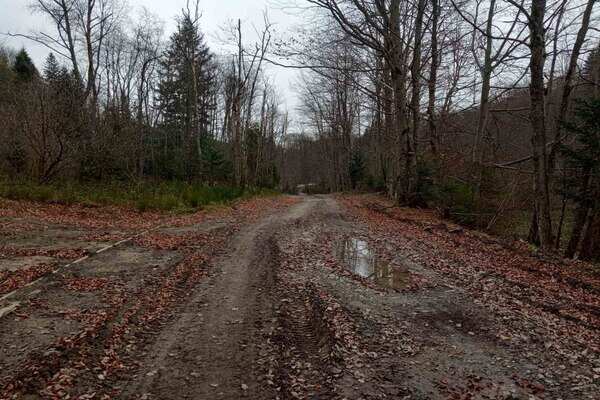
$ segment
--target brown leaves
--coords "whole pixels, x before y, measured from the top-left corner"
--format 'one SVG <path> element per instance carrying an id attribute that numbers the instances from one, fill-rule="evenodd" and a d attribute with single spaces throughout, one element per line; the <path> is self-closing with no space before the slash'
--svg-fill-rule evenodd
<path id="1" fill-rule="evenodd" d="M 20 365 L 12 378 L 0 383 L 0 398 L 8 398 L 28 391 L 42 393 L 48 398 L 71 398 L 85 390 L 81 398 L 113 398 L 119 395 L 110 388 L 110 383 L 138 367 L 133 356 L 137 347 L 148 341 L 148 332 L 156 332 L 166 323 L 193 288 L 207 276 L 211 260 L 225 249 L 230 238 L 244 224 L 298 201 L 287 197 L 256 198 L 238 202 L 235 208 L 224 207 L 187 215 L 176 215 L 156 213 L 141 213 L 117 207 L 88 208 L 77 206 L 46 205 L 21 202 L 10 202 L 10 209 L 0 209 L 0 215 L 16 216 L 92 230 L 86 233 L 85 240 L 113 242 L 154 227 L 189 227 L 176 234 L 157 230 L 134 239 L 134 245 L 176 253 L 180 262 L 168 268 L 150 268 L 142 270 L 128 270 L 107 279 L 87 264 L 78 264 L 77 276 L 69 275 L 69 268 L 62 271 L 65 276 L 63 288 L 77 292 L 95 292 L 91 296 L 71 295 L 87 299 L 83 307 L 44 307 L 44 313 L 58 314 L 61 318 L 78 322 L 71 325 L 78 328 L 56 339 L 47 356 L 38 357 L 31 353 L 25 365 Z M 42 274 L 44 270 L 31 269 L 15 275 L 10 287 L 18 286 Z M 195 229 L 195 225 L 217 218 L 223 226 L 206 233 Z M 12 248 L 3 248 L 5 254 L 15 256 L 41 253 L 39 249 L 20 250 Z M 64 248 L 45 255 L 61 258 L 73 258 L 81 254 Z M 119 246 L 102 253 L 109 261 L 111 252 L 119 252 Z M 131 280 L 143 282 L 131 290 Z M 1 273 L 0 278 L 12 277 L 12 273 Z M 31 307 L 36 307 L 39 299 L 31 300 Z"/>
<path id="2" fill-rule="evenodd" d="M 380 250 L 402 255 L 419 265 L 436 272 L 439 278 L 436 284 L 457 286 L 489 311 L 490 318 L 496 322 L 495 334 L 502 345 L 514 348 L 517 353 L 530 355 L 546 367 L 554 365 L 551 374 L 560 373 L 558 367 L 566 364 L 577 365 L 584 371 L 594 364 L 594 353 L 600 351 L 600 275 L 594 274 L 592 266 L 584 263 L 557 259 L 542 259 L 520 242 L 507 242 L 483 233 L 466 229 L 460 230 L 427 211 L 390 207 L 384 198 L 370 196 L 344 196 L 339 199 L 359 222 L 365 223 L 381 242 Z M 520 381 L 520 386 L 529 393 L 541 393 L 545 387 L 536 383 Z M 589 377 L 582 374 L 580 378 L 585 382 Z M 571 384 L 578 385 L 577 378 Z"/>
<path id="3" fill-rule="evenodd" d="M 395 242 L 418 263 L 422 263 L 445 274 L 450 278 L 478 290 L 472 293 L 481 295 L 497 289 L 504 296 L 520 298 L 521 303 L 577 321 L 584 322 L 600 328 L 600 318 L 593 310 L 600 306 L 600 277 L 589 274 L 585 268 L 580 268 L 567 261 L 543 261 L 520 246 L 508 246 L 492 237 L 473 231 L 464 230 L 459 234 L 453 233 L 454 229 L 437 229 L 438 226 L 447 226 L 444 222 L 436 220 L 430 212 L 426 211 L 420 216 L 421 211 L 401 208 L 396 208 L 384 214 L 372 208 L 372 203 L 378 201 L 375 196 L 367 199 L 356 197 L 345 197 L 340 200 L 355 212 L 358 218 L 368 223 L 373 230 Z"/>
<path id="4" fill-rule="evenodd" d="M 48 249 L 30 248 L 26 248 L 7 246 L 0 246 L 0 258 L 21 257 L 42 256 L 68 260 L 80 258 L 87 254 L 87 251 L 83 249 Z"/>
<path id="5" fill-rule="evenodd" d="M 92 208 L 79 204 L 64 205 L 60 204 L 46 204 L 23 201 L 1 200 L 2 204 L 0 208 L 0 217 L 27 218 L 42 222 L 60 225 L 66 225 L 92 229 L 123 228 L 130 228 L 137 229 L 146 228 L 154 225 L 166 216 L 157 212 L 145 212 L 141 213 L 127 207 L 109 206 L 96 207 Z"/>
<path id="6" fill-rule="evenodd" d="M 106 278 L 98 278 L 80 277 L 78 278 L 72 278 L 66 279 L 66 285 L 69 290 L 77 291 L 86 292 L 94 291 L 103 289 L 108 284 L 109 280 Z"/>
<path id="7" fill-rule="evenodd" d="M 0 294 L 7 293 L 20 288 L 50 272 L 56 267 L 56 263 L 42 263 L 13 271 L 4 271 L 0 272 Z M 71 260 L 79 258 L 85 255 L 86 251 L 82 249 L 46 249 L 24 248 L 5 246 L 0 247 L 0 258 L 30 257 L 35 256 L 54 257 L 52 258 Z"/>
<path id="8" fill-rule="evenodd" d="M 6 273 L 4 276 L 0 276 L 0 294 L 8 293 L 25 285 L 33 281 L 43 275 L 51 271 L 55 267 L 51 264 L 41 264 L 11 272 Z"/>
<path id="9" fill-rule="evenodd" d="M 176 235 L 157 232 L 156 232 L 138 237 L 133 240 L 134 243 L 139 246 L 153 248 L 159 250 L 176 250 L 191 244 L 199 246 L 207 242 L 209 239 L 208 235 L 204 233 L 197 233 L 185 235 Z"/>

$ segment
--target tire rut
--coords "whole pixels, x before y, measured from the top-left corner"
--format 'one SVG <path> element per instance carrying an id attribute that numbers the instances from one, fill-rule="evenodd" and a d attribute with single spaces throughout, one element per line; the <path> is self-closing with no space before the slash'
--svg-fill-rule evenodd
<path id="1" fill-rule="evenodd" d="M 334 344 L 324 316 L 323 305 L 320 301 L 313 285 L 309 283 L 301 287 L 297 287 L 290 296 L 284 298 L 278 311 L 279 316 L 277 333 L 274 338 L 274 342 L 278 344 L 278 367 L 277 384 L 281 391 L 281 395 L 283 399 L 299 398 L 301 392 L 311 398 L 327 399 L 333 398 L 332 371 L 334 361 L 331 355 Z"/>
<path id="2" fill-rule="evenodd" d="M 122 383 L 127 387 L 123 398 L 198 399 L 237 399 L 244 397 L 255 399 L 271 399 L 276 397 L 273 387 L 266 382 L 264 354 L 268 353 L 268 337 L 275 323 L 274 294 L 275 275 L 280 263 L 276 238 L 281 227 L 287 222 L 305 214 L 309 207 L 304 201 L 281 215 L 273 215 L 245 228 L 234 237 L 230 251 L 213 265 L 210 279 L 200 284 L 176 320 L 162 331 L 152 346 L 146 350 L 147 355 L 141 364 L 140 373 L 129 382 Z"/>

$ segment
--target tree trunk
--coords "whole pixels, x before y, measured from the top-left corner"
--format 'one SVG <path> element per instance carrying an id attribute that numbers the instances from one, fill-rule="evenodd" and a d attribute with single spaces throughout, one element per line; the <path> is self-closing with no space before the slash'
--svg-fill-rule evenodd
<path id="1" fill-rule="evenodd" d="M 529 230 L 527 240 L 531 243 L 539 246 L 540 242 L 539 229 L 539 221 L 537 208 L 534 206 Z"/>
<path id="2" fill-rule="evenodd" d="M 586 225 L 586 229 L 583 235 L 582 242 L 578 254 L 578 258 L 583 260 L 594 261 L 600 259 L 600 217 L 599 219 L 597 210 L 593 210 L 590 214 Z"/>
<path id="3" fill-rule="evenodd" d="M 588 219 L 590 214 L 591 208 L 587 201 L 579 203 L 575 213 L 575 219 L 567 248 L 565 252 L 565 257 L 572 258 L 576 255 Z M 581 194 L 585 197 L 587 197 L 590 184 L 591 174 L 590 167 L 584 169 L 583 174 L 583 179 L 581 189 Z"/>
<path id="4" fill-rule="evenodd" d="M 440 11 L 439 0 L 431 0 L 432 8 L 431 52 L 431 63 L 428 84 L 428 105 L 427 109 L 428 121 L 428 138 L 431 151 L 436 157 L 438 148 L 436 127 L 435 106 L 437 81 L 438 59 L 439 58 L 438 51 L 438 24 Z"/>
<path id="5" fill-rule="evenodd" d="M 397 169 L 393 184 L 394 197 L 406 202 L 410 199 L 413 186 L 412 182 L 414 175 L 413 170 L 415 157 L 412 139 L 409 131 L 406 108 L 406 79 L 405 67 L 402 57 L 404 49 L 401 39 L 400 24 L 400 0 L 392 0 L 390 6 L 389 25 L 386 30 L 387 54 L 386 60 L 390 65 L 390 78 L 393 91 L 393 128 L 396 134 L 397 144 L 399 152 L 396 156 Z"/>
<path id="6" fill-rule="evenodd" d="M 563 86 L 560 105 L 556 118 L 554 126 L 554 144 L 551 153 L 551 161 L 553 161 L 556 152 L 562 140 L 562 128 L 570 103 L 570 97 L 573 87 L 573 78 L 576 71 L 578 61 L 588 30 L 594 3 L 598 0 L 588 0 L 586 7 L 583 14 L 581 25 L 571 52 L 568 68 L 563 80 Z M 550 162 L 551 167 L 554 162 Z"/>
<path id="7" fill-rule="evenodd" d="M 414 161 L 416 163 L 416 155 L 418 151 L 418 139 L 420 120 L 420 105 L 421 85 L 420 81 L 421 63 L 421 56 L 423 29 L 423 20 L 426 4 L 426 0 L 418 0 L 417 13 L 415 23 L 415 34 L 413 54 L 411 65 L 411 79 L 412 93 L 411 100 L 412 122 L 412 134 L 413 150 L 415 154 Z"/>
<path id="8" fill-rule="evenodd" d="M 530 117 L 533 133 L 532 141 L 533 149 L 534 179 L 534 192 L 540 231 L 540 245 L 543 251 L 551 250 L 553 243 L 552 227 L 548 176 L 546 142 L 546 136 L 544 86 L 545 39 L 544 26 L 544 19 L 546 4 L 546 0 L 532 0 L 531 13 L 529 20 L 530 36 L 530 42 L 529 46 L 531 51 L 530 70 L 531 75 L 530 84 Z"/>
<path id="9" fill-rule="evenodd" d="M 472 151 L 472 163 L 477 166 L 477 174 L 480 169 L 483 156 L 482 141 L 486 129 L 489 110 L 489 100 L 490 84 L 492 69 L 492 31 L 494 20 L 495 8 L 496 0 L 491 0 L 489 5 L 488 18 L 486 25 L 486 32 L 485 36 L 486 44 L 484 56 L 484 62 L 481 73 L 482 75 L 482 83 L 477 127 L 474 145 Z"/>

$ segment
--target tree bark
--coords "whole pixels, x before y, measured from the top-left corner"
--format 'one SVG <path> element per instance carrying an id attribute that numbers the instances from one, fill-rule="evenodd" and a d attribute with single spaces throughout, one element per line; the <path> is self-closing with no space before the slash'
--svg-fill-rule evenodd
<path id="1" fill-rule="evenodd" d="M 560 145 L 562 141 L 562 127 L 569 107 L 571 94 L 573 87 L 573 81 L 582 47 L 584 43 L 589 27 L 593 6 L 598 0 L 588 0 L 582 18 L 582 22 L 572 49 L 568 68 L 563 79 L 563 86 L 560 105 L 556 118 L 554 126 L 554 143 L 551 156 L 553 156 Z"/>
<path id="2" fill-rule="evenodd" d="M 532 0 L 531 11 L 529 18 L 530 40 L 529 46 L 531 51 L 530 68 L 530 117 L 533 133 L 532 139 L 534 172 L 534 191 L 536 206 L 538 213 L 540 236 L 540 246 L 544 252 L 552 249 L 553 241 L 549 188 L 548 181 L 548 162 L 546 146 L 546 137 L 544 85 L 545 41 L 544 20 L 546 5 L 546 0 Z"/>
<path id="3" fill-rule="evenodd" d="M 428 138 L 431 152 L 436 156 L 438 149 L 437 133 L 436 128 L 435 106 L 437 81 L 438 61 L 439 56 L 438 51 L 438 26 L 440 10 L 439 0 L 431 0 L 432 8 L 432 18 L 431 22 L 432 26 L 431 33 L 431 61 L 429 78 L 428 83 L 428 105 L 427 109 L 428 121 Z"/>
<path id="4" fill-rule="evenodd" d="M 568 258 L 573 258 L 577 253 L 582 236 L 585 230 L 586 223 L 589 217 L 591 208 L 587 201 L 579 203 L 575 213 L 575 218 L 568 245 L 564 256 Z M 591 176 L 590 177 L 591 172 L 590 168 L 586 168 L 583 172 L 583 179 L 581 189 L 581 193 L 583 197 L 587 197 L 590 184 Z"/>
<path id="5" fill-rule="evenodd" d="M 472 153 L 472 162 L 476 168 L 475 175 L 475 185 L 478 190 L 480 184 L 479 179 L 482 161 L 483 159 L 482 139 L 485 133 L 489 111 L 489 101 L 490 85 L 492 70 L 492 31 L 494 20 L 495 8 L 496 0 L 490 0 L 489 8 L 486 25 L 486 32 L 485 36 L 486 44 L 484 56 L 484 61 L 481 72 L 482 76 L 482 85 L 481 89 L 477 128 Z"/>
<path id="6" fill-rule="evenodd" d="M 600 259 L 600 218 L 598 218 L 598 210 L 592 210 L 589 215 L 582 241 L 577 257 L 583 260 L 594 261 Z"/>
<path id="7" fill-rule="evenodd" d="M 415 21 L 415 36 L 413 50 L 413 55 L 411 65 L 411 79 L 412 93 L 411 100 L 412 122 L 412 134 L 413 150 L 415 154 L 414 161 L 416 163 L 416 155 L 418 152 L 418 139 L 420 120 L 420 105 L 421 85 L 420 81 L 421 63 L 421 57 L 423 30 L 423 20 L 426 4 L 426 0 L 418 0 L 417 13 Z"/>

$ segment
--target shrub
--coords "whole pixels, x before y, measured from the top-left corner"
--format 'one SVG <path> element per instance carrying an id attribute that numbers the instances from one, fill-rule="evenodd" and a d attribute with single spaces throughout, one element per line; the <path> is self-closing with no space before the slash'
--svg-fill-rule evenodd
<path id="1" fill-rule="evenodd" d="M 66 204 L 81 203 L 85 204 L 118 205 L 132 206 L 141 211 L 151 210 L 174 211 L 189 211 L 198 209 L 211 204 L 223 204 L 244 197 L 271 195 L 276 191 L 256 188 L 245 189 L 228 186 L 212 186 L 175 181 L 152 182 L 148 181 L 130 183 L 114 182 L 109 184 L 93 183 L 79 183 L 67 182 L 48 185 L 41 185 L 26 181 L 20 182 L 9 182 L 0 180 L 0 197 L 16 200 L 25 200 L 41 202 L 57 202 Z"/>
<path id="2" fill-rule="evenodd" d="M 474 210 L 475 210 L 473 188 L 469 184 L 458 181 L 449 181 L 433 188 L 431 192 L 437 199 L 439 205 L 443 211 L 444 217 L 450 218 L 462 224 L 473 225 L 476 221 Z"/>

